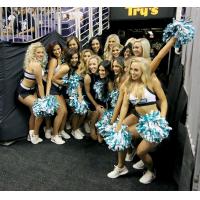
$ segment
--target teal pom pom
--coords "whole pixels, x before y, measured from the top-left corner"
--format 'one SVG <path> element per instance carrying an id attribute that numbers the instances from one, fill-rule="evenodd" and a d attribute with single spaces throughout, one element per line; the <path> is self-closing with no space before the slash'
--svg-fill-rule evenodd
<path id="1" fill-rule="evenodd" d="M 112 108 L 114 108 L 116 105 L 119 94 L 119 91 L 117 90 L 113 90 L 111 91 L 113 92 L 109 93 L 109 97 L 108 97 L 111 102 L 110 103 Z"/>
<path id="2" fill-rule="evenodd" d="M 108 136 L 104 138 L 104 139 L 107 145 L 108 143 L 108 148 L 114 151 L 122 151 L 126 149 L 131 146 L 131 142 L 132 138 L 131 134 L 127 131 L 127 127 L 126 125 L 122 125 L 120 130 L 118 131 L 120 132 L 115 132 L 115 129 L 117 125 L 117 123 L 114 123 L 112 127 L 110 125 L 110 131 Z"/>
<path id="3" fill-rule="evenodd" d="M 53 95 L 49 95 L 47 96 L 42 98 L 38 98 L 34 103 L 32 107 L 34 115 L 37 117 L 44 117 L 53 116 L 56 112 L 59 107 L 59 104 L 56 97 Z"/>
<path id="4" fill-rule="evenodd" d="M 82 77 L 80 76 L 76 73 L 75 73 L 69 77 L 68 82 L 67 94 L 69 95 L 69 99 L 68 102 L 69 106 L 73 108 L 75 114 L 85 115 L 87 112 L 89 108 L 87 102 L 83 100 L 80 102 L 78 99 L 78 87 L 80 83 L 80 81 Z"/>
<path id="5" fill-rule="evenodd" d="M 181 45 L 186 44 L 191 41 L 194 37 L 195 28 L 191 25 L 191 21 L 189 20 L 180 20 L 180 21 L 173 19 L 173 23 L 168 24 L 163 33 L 163 41 L 166 42 L 173 36 L 174 36 L 178 39 L 177 40 L 175 44 L 175 48 L 180 48 Z"/>
<path id="6" fill-rule="evenodd" d="M 109 135 L 109 132 L 107 131 L 108 127 L 110 124 L 111 119 L 113 114 L 113 109 L 109 109 L 111 110 L 106 110 L 103 114 L 101 118 L 95 125 L 97 129 L 99 134 L 104 137 L 105 137 Z"/>
<path id="7" fill-rule="evenodd" d="M 67 85 L 69 81 L 68 76 L 69 75 L 65 75 L 64 77 L 63 75 L 62 82 L 63 80 L 63 85 Z"/>
<path id="8" fill-rule="evenodd" d="M 95 92 L 95 98 L 98 99 L 103 102 L 106 102 L 107 101 L 106 97 L 105 99 L 103 95 L 104 89 L 104 87 L 105 83 L 101 80 L 96 82 L 95 83 L 93 86 L 93 88 Z"/>
<path id="9" fill-rule="evenodd" d="M 74 113 L 82 115 L 84 115 L 88 112 L 89 108 L 87 103 L 85 102 L 87 101 L 82 100 L 81 102 L 79 101 L 77 95 L 73 97 L 70 97 L 69 100 L 69 106 L 73 108 L 74 112 Z"/>
<path id="10" fill-rule="evenodd" d="M 74 96 L 72 95 L 77 94 L 77 89 L 80 83 L 81 77 L 82 76 L 80 76 L 76 73 L 75 72 L 72 76 L 71 74 L 68 80 L 68 84 L 67 93 L 69 96 Z"/>
<path id="11" fill-rule="evenodd" d="M 160 116 L 160 112 L 158 111 L 151 111 L 150 113 L 143 116 L 139 119 L 139 123 L 136 126 L 136 128 L 141 137 L 146 140 L 150 142 L 160 143 L 163 139 L 168 137 L 170 129 L 171 131 L 172 129 L 172 128 L 168 126 L 168 122 L 164 118 Z"/>

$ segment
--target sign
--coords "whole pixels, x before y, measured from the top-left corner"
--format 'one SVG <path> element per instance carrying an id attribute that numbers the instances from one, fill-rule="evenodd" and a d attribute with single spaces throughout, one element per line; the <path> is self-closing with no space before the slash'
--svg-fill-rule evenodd
<path id="1" fill-rule="evenodd" d="M 112 7 L 110 8 L 111 12 L 111 16 L 110 19 L 113 20 L 141 20 L 156 19 L 171 18 L 175 17 L 176 12 L 176 8 L 174 7 Z"/>

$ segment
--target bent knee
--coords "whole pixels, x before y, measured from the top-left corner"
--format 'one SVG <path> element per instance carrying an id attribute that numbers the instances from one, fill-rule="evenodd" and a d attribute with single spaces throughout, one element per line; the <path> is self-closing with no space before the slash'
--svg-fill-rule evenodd
<path id="1" fill-rule="evenodd" d="M 138 157 L 143 157 L 146 153 L 147 152 L 141 149 L 137 149 L 136 153 Z"/>

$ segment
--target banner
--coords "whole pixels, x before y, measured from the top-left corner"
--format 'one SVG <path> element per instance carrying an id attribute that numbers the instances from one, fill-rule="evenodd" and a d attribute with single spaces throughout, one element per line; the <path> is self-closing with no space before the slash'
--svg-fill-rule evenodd
<path id="1" fill-rule="evenodd" d="M 130 20 L 141 20 L 158 19 L 171 18 L 175 17 L 176 12 L 176 8 L 174 7 L 113 7 L 109 10 L 111 11 L 110 19 L 111 21 Z"/>

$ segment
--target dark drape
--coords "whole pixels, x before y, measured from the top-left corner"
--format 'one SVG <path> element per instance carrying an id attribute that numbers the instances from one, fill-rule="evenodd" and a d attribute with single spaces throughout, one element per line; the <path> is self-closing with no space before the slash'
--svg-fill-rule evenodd
<path id="1" fill-rule="evenodd" d="M 63 37 L 56 32 L 53 32 L 39 39 L 26 43 L 12 43 L 6 42 L 0 43 L 0 141 L 7 141 L 20 138 L 26 136 L 28 132 L 28 125 L 29 111 L 27 108 L 17 101 L 16 90 L 22 76 L 24 56 L 28 46 L 29 45 L 34 42 L 38 42 L 38 41 L 42 42 L 45 47 L 53 41 L 60 41 L 61 45 L 65 46 L 65 41 Z"/>

